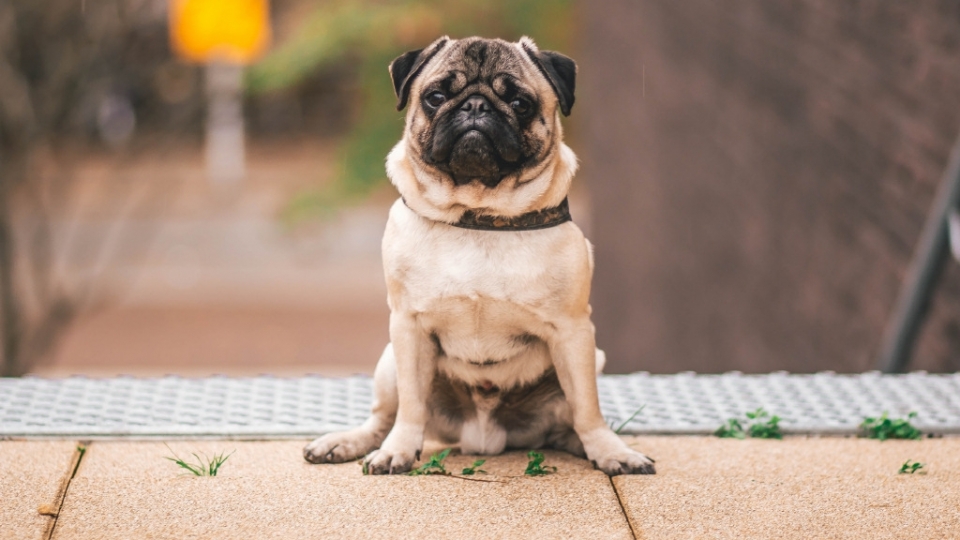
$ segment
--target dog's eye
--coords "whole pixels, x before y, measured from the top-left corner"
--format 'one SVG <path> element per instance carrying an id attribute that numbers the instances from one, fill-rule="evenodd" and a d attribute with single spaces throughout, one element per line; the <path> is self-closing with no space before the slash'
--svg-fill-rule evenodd
<path id="1" fill-rule="evenodd" d="M 510 103 L 511 108 L 519 115 L 523 115 L 530 111 L 530 103 L 526 100 L 521 98 L 517 98 Z"/>
<path id="2" fill-rule="evenodd" d="M 424 99 L 425 103 L 431 107 L 436 108 L 443 104 L 446 100 L 446 96 L 439 92 L 434 92 L 427 95 Z"/>

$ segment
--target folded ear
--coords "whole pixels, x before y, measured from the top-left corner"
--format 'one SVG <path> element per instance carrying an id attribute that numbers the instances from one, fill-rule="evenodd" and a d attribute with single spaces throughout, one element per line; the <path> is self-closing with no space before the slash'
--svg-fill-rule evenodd
<path id="1" fill-rule="evenodd" d="M 428 61 L 440 51 L 449 40 L 445 35 L 425 48 L 406 52 L 392 61 L 389 66 L 389 71 L 392 79 L 395 92 L 398 97 L 397 110 L 402 110 L 407 104 L 411 85 L 413 81 Z"/>
<path id="2" fill-rule="evenodd" d="M 575 100 L 575 88 L 577 68 L 576 64 L 571 58 L 553 51 L 539 51 L 534 43 L 528 38 L 523 38 L 520 42 L 524 51 L 550 83 L 558 98 L 561 111 L 565 116 L 569 116 Z"/>

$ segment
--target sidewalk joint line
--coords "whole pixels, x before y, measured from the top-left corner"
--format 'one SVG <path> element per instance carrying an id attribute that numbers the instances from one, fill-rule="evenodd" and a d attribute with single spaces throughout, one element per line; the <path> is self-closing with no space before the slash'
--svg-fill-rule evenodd
<path id="1" fill-rule="evenodd" d="M 609 476 L 608 478 L 611 486 L 617 499 L 618 504 L 630 530 L 632 538 L 635 540 L 640 540 L 643 538 L 638 535 L 636 530 L 634 528 L 632 523 L 627 514 L 626 509 L 621 498 L 618 490 L 614 482 L 614 476 Z"/>
<path id="2" fill-rule="evenodd" d="M 59 498 L 59 504 L 56 513 L 53 517 L 53 521 L 48 535 L 45 540 L 52 540 L 54 535 L 57 524 L 70 486 L 78 471 L 81 462 L 84 457 L 90 443 L 90 441 L 79 441 L 74 452 L 73 468 L 65 482 Z"/>

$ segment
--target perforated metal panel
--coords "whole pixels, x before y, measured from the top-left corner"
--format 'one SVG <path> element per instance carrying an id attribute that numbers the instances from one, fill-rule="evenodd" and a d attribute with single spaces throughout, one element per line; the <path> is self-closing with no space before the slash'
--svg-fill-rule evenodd
<path id="1" fill-rule="evenodd" d="M 372 398 L 372 379 L 363 376 L 335 379 L 316 376 L 281 378 L 263 376 L 250 378 L 215 377 L 196 379 L 173 377 L 142 379 L 123 377 L 108 379 L 69 378 L 65 379 L 0 379 L 0 437 L 65 437 L 84 438 L 139 437 L 304 438 L 357 426 L 368 416 Z M 719 375 L 654 375 L 640 373 L 628 375 L 603 375 L 599 380 L 601 406 L 608 421 L 617 427 L 643 405 L 643 411 L 625 426 L 621 433 L 642 434 L 710 434 L 727 419 L 761 407 L 782 418 L 781 426 L 786 433 L 855 434 L 864 417 L 889 412 L 893 417 L 918 412 L 914 424 L 925 432 L 937 434 L 960 434 L 960 374 L 852 375 L 819 374 Z"/>
<path id="2" fill-rule="evenodd" d="M 601 405 L 607 417 L 621 423 L 644 404 L 643 412 L 625 426 L 622 432 L 635 434 L 646 433 L 680 434 L 711 433 L 729 418 L 739 417 L 760 407 L 781 417 L 781 429 L 786 433 L 855 434 L 866 416 L 878 416 L 886 411 L 893 417 L 904 417 L 912 411 L 918 415 L 911 423 L 925 432 L 937 434 L 960 433 L 960 374 L 938 375 L 919 373 L 887 376 L 873 372 L 857 375 L 838 375 L 830 373 L 803 375 L 780 373 L 753 375 L 730 373 L 719 375 L 700 375 L 689 373 L 661 376 L 638 373 L 624 376 L 603 376 L 600 381 Z"/>
<path id="3" fill-rule="evenodd" d="M 357 426 L 368 416 L 371 404 L 372 381 L 367 376 L 337 379 L 312 376 L 297 378 L 279 378 L 262 376 L 250 378 L 213 377 L 193 379 L 174 377 L 147 379 L 124 377 L 105 379 L 70 378 L 57 380 L 36 378 L 0 379 L 0 436 L 146 437 L 208 436 L 246 438 L 300 437 Z"/>

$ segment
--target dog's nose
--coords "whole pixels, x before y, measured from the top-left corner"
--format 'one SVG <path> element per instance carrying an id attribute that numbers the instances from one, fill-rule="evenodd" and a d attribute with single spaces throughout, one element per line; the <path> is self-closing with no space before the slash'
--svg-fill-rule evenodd
<path id="1" fill-rule="evenodd" d="M 478 116 L 490 112 L 491 107 L 487 99 L 481 95 L 476 94 L 467 98 L 460 106 L 460 110 L 470 113 L 474 116 Z"/>

